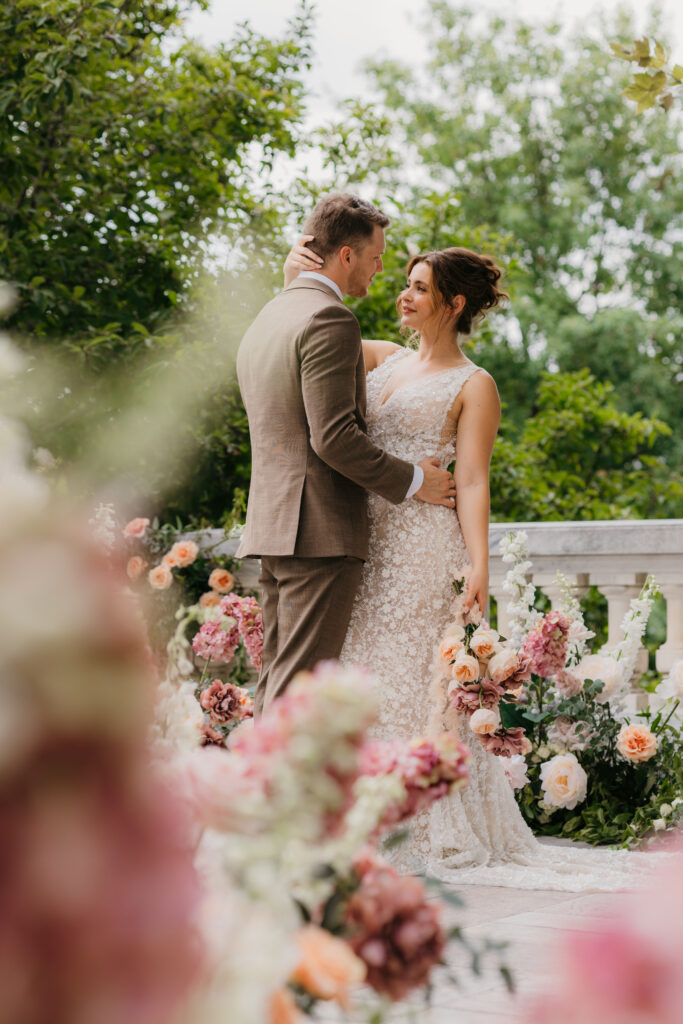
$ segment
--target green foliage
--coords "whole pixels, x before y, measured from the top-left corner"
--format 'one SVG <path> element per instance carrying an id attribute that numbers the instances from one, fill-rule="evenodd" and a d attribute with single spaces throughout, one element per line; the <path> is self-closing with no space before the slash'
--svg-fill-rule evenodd
<path id="1" fill-rule="evenodd" d="M 658 738 L 657 754 L 644 763 L 634 764 L 619 754 L 615 744 L 622 724 L 612 716 L 609 705 L 595 700 L 603 684 L 586 682 L 583 694 L 547 704 L 543 719 L 532 710 L 525 713 L 534 733 L 534 751 L 529 757 L 529 783 L 516 796 L 525 819 L 537 833 L 598 844 L 638 845 L 652 830 L 654 821 L 661 818 L 661 805 L 680 806 L 683 786 L 683 761 L 681 757 L 681 737 L 679 725 L 671 721 L 672 706 L 653 714 L 649 711 L 640 712 L 633 720 L 647 725 Z M 559 715 L 581 723 L 587 745 L 577 755 L 588 777 L 588 788 L 585 802 L 570 810 L 549 808 L 541 801 L 540 768 L 552 751 L 547 747 L 547 729 Z M 543 702 L 544 681 L 534 676 L 531 709 Z"/>
<path id="2" fill-rule="evenodd" d="M 308 60 L 303 20 L 299 19 L 286 39 L 276 44 L 243 27 L 230 47 L 221 46 L 209 51 L 181 37 L 178 26 L 191 0 L 133 0 L 124 4 L 102 0 L 8 0 L 0 15 L 2 54 L 0 61 L 0 277 L 15 282 L 21 300 L 10 324 L 18 334 L 61 339 L 96 366 L 137 355 L 154 343 L 150 335 L 182 301 L 189 283 L 195 278 L 202 254 L 199 243 L 210 232 L 230 233 L 261 215 L 257 179 L 276 151 L 292 152 L 302 99 L 301 68 Z M 250 167 L 246 151 L 253 142 L 262 146 L 262 167 Z"/>
<path id="3" fill-rule="evenodd" d="M 629 62 L 635 62 L 638 67 L 648 69 L 641 73 L 634 72 L 631 84 L 623 92 L 623 96 L 637 103 L 637 112 L 641 113 L 657 104 L 668 112 L 673 104 L 675 94 L 680 97 L 683 83 L 683 66 L 674 63 L 670 68 L 670 51 L 660 42 L 645 37 L 634 41 L 629 48 L 616 41 L 610 44 L 615 56 Z"/>
<path id="4" fill-rule="evenodd" d="M 535 415 L 526 422 L 519 438 L 508 436 L 504 429 L 495 446 L 491 472 L 492 516 L 500 520 L 576 520 L 622 518 L 650 518 L 662 514 L 660 509 L 672 507 L 683 498 L 683 478 L 671 472 L 662 459 L 652 454 L 657 439 L 669 433 L 669 428 L 660 421 L 622 412 L 615 407 L 613 385 L 598 383 L 586 369 L 569 374 L 544 374 L 538 393 Z"/>

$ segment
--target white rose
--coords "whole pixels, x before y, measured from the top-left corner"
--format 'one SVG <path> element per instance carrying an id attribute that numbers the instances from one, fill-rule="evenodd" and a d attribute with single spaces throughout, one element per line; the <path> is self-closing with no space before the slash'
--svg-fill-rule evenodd
<path id="1" fill-rule="evenodd" d="M 663 818 L 665 818 L 671 814 L 673 810 L 672 806 L 668 804 L 664 804 L 660 806 L 660 813 Z"/>
<path id="2" fill-rule="evenodd" d="M 595 632 L 588 630 L 582 620 L 571 620 L 567 639 L 570 644 L 575 644 L 582 643 L 594 637 Z"/>
<path id="3" fill-rule="evenodd" d="M 541 765 L 541 784 L 545 803 L 554 806 L 568 809 L 572 809 L 586 798 L 587 784 L 587 775 L 574 754 L 569 753 L 558 755 Z"/>
<path id="4" fill-rule="evenodd" d="M 683 798 L 679 797 L 676 797 L 672 802 L 672 809 L 674 809 L 679 806 L 683 803 Z"/>
<path id="5" fill-rule="evenodd" d="M 495 683 L 500 683 L 509 678 L 517 669 L 519 662 L 517 654 L 513 651 L 509 649 L 503 649 L 492 658 L 488 666 L 488 675 Z"/>
<path id="6" fill-rule="evenodd" d="M 655 831 L 660 831 L 666 829 L 666 821 L 661 818 L 653 820 L 653 827 Z"/>
<path id="7" fill-rule="evenodd" d="M 528 782 L 526 759 L 521 754 L 517 754 L 510 757 L 506 757 L 500 758 L 508 781 L 513 790 L 522 789 Z"/>
<path id="8" fill-rule="evenodd" d="M 488 735 L 496 731 L 500 724 L 500 718 L 498 712 L 491 709 L 481 708 L 472 715 L 469 720 L 470 729 L 477 735 Z"/>
<path id="9" fill-rule="evenodd" d="M 683 659 L 675 662 L 669 673 L 669 679 L 672 685 L 675 696 L 682 700 L 683 700 Z"/>
<path id="10" fill-rule="evenodd" d="M 605 703 L 617 692 L 623 681 L 622 667 L 612 657 L 599 655 L 586 655 L 574 669 L 575 674 L 584 681 L 589 680 L 601 680 L 604 684 L 602 691 L 596 696 L 596 700 L 601 703 Z"/>

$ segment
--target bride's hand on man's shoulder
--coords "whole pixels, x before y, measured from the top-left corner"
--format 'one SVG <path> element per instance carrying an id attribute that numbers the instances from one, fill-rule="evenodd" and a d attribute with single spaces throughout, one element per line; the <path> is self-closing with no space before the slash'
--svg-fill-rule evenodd
<path id="1" fill-rule="evenodd" d="M 314 240 L 314 236 L 304 235 L 291 247 L 284 264 L 284 286 L 287 287 L 298 275 L 302 270 L 313 271 L 319 270 L 323 263 L 322 258 L 305 244 Z"/>

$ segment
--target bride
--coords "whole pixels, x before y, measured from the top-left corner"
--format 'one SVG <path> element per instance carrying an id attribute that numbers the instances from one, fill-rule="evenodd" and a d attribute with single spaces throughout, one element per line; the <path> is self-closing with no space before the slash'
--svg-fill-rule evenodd
<path id="1" fill-rule="evenodd" d="M 489 465 L 500 417 L 500 403 L 493 378 L 464 355 L 458 339 L 507 295 L 499 289 L 500 270 L 489 257 L 456 247 L 414 256 L 407 267 L 407 285 L 396 300 L 402 327 L 412 330 L 418 348 L 406 348 L 385 340 L 363 341 L 367 381 L 367 431 L 373 443 L 410 463 L 419 461 L 427 451 L 436 455 L 444 469 L 455 460 L 456 510 L 411 500 L 395 506 L 373 493 L 369 494 L 370 545 L 340 658 L 342 662 L 365 665 L 379 680 L 380 714 L 375 734 L 383 739 L 410 738 L 427 733 L 435 717 L 430 685 L 436 648 L 452 615 L 453 580 L 469 574 L 463 609 L 485 609 L 488 597 Z M 400 868 L 454 882 L 573 891 L 618 889 L 631 885 L 642 872 L 644 854 L 538 841 L 523 820 L 499 758 L 474 739 L 464 716 L 456 715 L 456 736 L 471 749 L 470 785 L 414 818 L 410 839 L 388 854 Z M 285 286 L 302 270 L 317 270 L 319 261 L 306 244 L 315 240 L 305 235 L 290 252 L 285 263 Z"/>

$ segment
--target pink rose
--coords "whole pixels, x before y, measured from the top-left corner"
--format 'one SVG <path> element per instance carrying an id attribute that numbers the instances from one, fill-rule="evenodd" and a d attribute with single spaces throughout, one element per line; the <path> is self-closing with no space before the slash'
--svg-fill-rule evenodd
<path id="1" fill-rule="evenodd" d="M 480 740 L 489 753 L 506 758 L 527 753 L 531 750 L 531 745 L 522 728 L 517 726 L 516 728 L 498 730 L 487 735 L 480 735 Z"/>
<path id="2" fill-rule="evenodd" d="M 162 561 L 170 567 L 185 567 L 193 563 L 196 559 L 199 549 L 197 544 L 192 541 L 179 541 L 173 545 L 169 552 L 164 557 Z"/>
<path id="3" fill-rule="evenodd" d="M 568 698 L 576 696 L 583 690 L 583 680 L 575 673 L 567 669 L 562 669 L 555 675 L 554 682 L 557 690 L 561 697 Z"/>
<path id="4" fill-rule="evenodd" d="M 480 708 L 496 708 L 505 691 L 503 687 L 488 678 L 484 678 L 478 683 L 460 685 L 453 681 L 449 684 L 448 695 L 451 700 L 451 705 L 456 711 L 470 715 Z"/>
<path id="5" fill-rule="evenodd" d="M 211 589 L 223 594 L 231 592 L 234 586 L 234 576 L 226 569 L 219 567 L 213 570 L 209 577 L 208 584 Z"/>
<path id="6" fill-rule="evenodd" d="M 142 538 L 151 522 L 148 518 L 139 517 L 132 520 L 124 527 L 123 532 L 124 536 L 131 538 Z"/>
<path id="7" fill-rule="evenodd" d="M 233 684 L 216 680 L 201 694 L 200 703 L 203 709 L 208 711 L 212 723 L 224 725 L 253 716 L 253 702 L 245 690 Z"/>
<path id="8" fill-rule="evenodd" d="M 152 588 L 158 590 L 166 590 L 173 584 L 173 576 L 170 568 L 162 562 L 149 571 L 147 578 Z"/>

